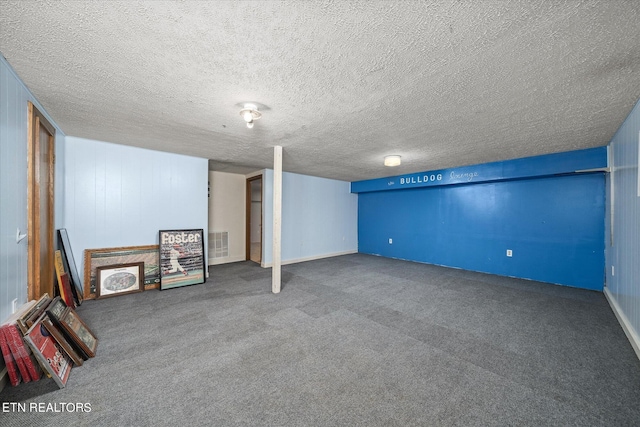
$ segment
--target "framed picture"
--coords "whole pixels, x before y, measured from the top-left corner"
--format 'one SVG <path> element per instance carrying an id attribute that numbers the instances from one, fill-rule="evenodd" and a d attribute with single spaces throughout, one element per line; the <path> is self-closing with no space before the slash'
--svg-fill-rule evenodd
<path id="1" fill-rule="evenodd" d="M 50 334 L 42 322 L 46 315 L 43 314 L 30 328 L 24 338 L 31 349 L 34 355 L 40 364 L 55 381 L 60 388 L 64 388 L 68 380 L 72 365 L 72 360 Z"/>
<path id="2" fill-rule="evenodd" d="M 143 283 L 145 290 L 158 288 L 160 282 L 159 273 L 159 262 L 158 245 L 147 245 L 143 246 L 123 247 L 95 249 L 88 249 L 84 251 L 84 297 L 87 299 L 92 299 L 96 297 L 97 267 L 138 262 L 144 262 L 144 278 Z"/>
<path id="3" fill-rule="evenodd" d="M 94 357 L 97 347 L 98 341 L 94 334 L 73 309 L 68 307 L 60 319 L 60 326 L 76 344 L 78 344 L 83 351 L 85 353 L 90 357 Z"/>
<path id="4" fill-rule="evenodd" d="M 61 332 L 63 336 L 73 349 L 83 360 L 87 360 L 90 358 L 80 345 L 62 326 L 61 319 L 67 310 L 67 306 L 61 298 L 60 295 L 54 298 L 46 309 L 46 314 L 56 328 Z"/>
<path id="5" fill-rule="evenodd" d="M 66 305 L 59 296 L 58 296 L 51 300 L 49 304 L 46 308 L 46 312 L 49 317 L 55 322 L 59 322 L 67 307 Z"/>
<path id="6" fill-rule="evenodd" d="M 97 281 L 96 292 L 97 298 L 103 298 L 139 292 L 144 290 L 143 282 L 144 272 L 144 262 L 133 263 L 99 267 L 97 269 Z"/>
<path id="7" fill-rule="evenodd" d="M 192 229 L 190 230 L 161 230 L 159 233 L 159 246 L 160 268 L 161 272 L 160 279 L 160 289 L 163 290 L 188 285 L 205 283 L 205 263 L 203 229 Z"/>
<path id="8" fill-rule="evenodd" d="M 83 358 L 76 352 L 72 346 L 67 340 L 59 329 L 53 324 L 51 320 L 48 316 L 44 316 L 42 320 L 43 325 L 52 337 L 59 345 L 64 351 L 71 359 L 76 366 L 81 366 L 83 363 Z"/>
<path id="9" fill-rule="evenodd" d="M 75 296 L 71 289 L 70 279 L 64 268 L 62 259 L 62 255 L 60 250 L 56 250 L 54 253 L 54 263 L 58 286 L 59 294 L 68 306 L 71 306 L 75 308 Z"/>
<path id="10" fill-rule="evenodd" d="M 36 312 L 41 313 L 37 316 L 41 315 L 42 311 L 46 308 L 51 301 L 51 299 L 46 292 L 38 301 L 32 300 L 25 304 L 22 308 L 19 315 L 15 320 L 23 336 L 28 330 L 33 323 L 29 324 L 28 321 L 34 316 Z M 34 318 L 37 320 L 37 317 Z"/>
<path id="11" fill-rule="evenodd" d="M 83 286 L 78 273 L 77 268 L 71 248 L 70 242 L 68 237 L 67 230 L 63 228 L 58 230 L 59 246 L 61 248 L 61 252 L 64 271 L 68 272 L 72 291 L 77 304 L 78 306 L 82 303 L 84 296 Z M 67 268 L 64 268 L 65 264 Z"/>

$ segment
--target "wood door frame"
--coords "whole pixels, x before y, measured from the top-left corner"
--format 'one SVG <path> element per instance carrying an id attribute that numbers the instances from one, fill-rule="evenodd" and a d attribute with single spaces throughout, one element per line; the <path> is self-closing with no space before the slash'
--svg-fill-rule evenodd
<path id="1" fill-rule="evenodd" d="M 27 174 L 27 200 L 28 218 L 27 232 L 28 236 L 27 249 L 27 282 L 29 299 L 38 299 L 45 291 L 50 293 L 54 290 L 49 289 L 53 284 L 42 284 L 40 278 L 40 238 L 41 222 L 35 219 L 40 217 L 40 190 L 38 177 L 41 173 L 38 161 L 40 152 L 40 126 L 44 127 L 49 134 L 48 142 L 49 146 L 49 154 L 47 162 L 48 170 L 43 172 L 48 174 L 47 202 L 49 206 L 49 214 L 47 218 L 47 226 L 50 231 L 47 243 L 51 253 L 47 255 L 50 264 L 53 268 L 54 248 L 53 240 L 54 230 L 54 218 L 55 206 L 54 202 L 55 176 L 55 129 L 51 124 L 33 104 L 28 101 L 28 138 L 27 153 L 28 157 Z"/>
<path id="2" fill-rule="evenodd" d="M 246 208 L 245 212 L 246 218 L 246 243 L 245 260 L 251 260 L 251 202 L 252 204 L 251 195 L 251 183 L 254 181 L 261 180 L 261 190 L 263 190 L 263 174 L 260 174 L 246 179 Z M 262 224 L 264 219 L 263 217 L 264 213 L 263 204 L 263 194 L 261 194 L 261 211 L 260 244 L 260 258 L 262 261 L 262 252 L 263 230 Z"/>

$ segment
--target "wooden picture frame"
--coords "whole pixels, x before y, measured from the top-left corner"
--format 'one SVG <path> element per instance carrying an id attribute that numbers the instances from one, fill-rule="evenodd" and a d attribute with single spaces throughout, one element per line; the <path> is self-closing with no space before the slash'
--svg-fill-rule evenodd
<path id="1" fill-rule="evenodd" d="M 31 327 L 24 336 L 24 340 L 31 348 L 32 352 L 39 363 L 54 380 L 60 388 L 64 388 L 67 382 L 73 363 L 70 357 L 64 351 L 57 341 L 51 336 L 41 321 L 47 316 L 44 313 Z"/>
<path id="2" fill-rule="evenodd" d="M 37 303 L 35 300 L 31 300 L 24 305 L 19 312 L 19 313 L 15 319 L 16 323 L 20 330 L 23 335 L 28 331 L 29 327 L 27 324 L 27 321 L 34 311 Z M 48 293 L 44 295 L 48 298 Z"/>
<path id="3" fill-rule="evenodd" d="M 72 291 L 75 301 L 78 306 L 82 304 L 84 297 L 84 292 L 82 283 L 80 279 L 68 236 L 67 230 L 63 228 L 57 230 L 58 232 L 59 246 L 61 250 L 64 271 L 68 272 Z"/>
<path id="4" fill-rule="evenodd" d="M 96 297 L 96 287 L 97 267 L 120 264 L 125 264 L 137 262 L 144 262 L 144 289 L 146 290 L 158 288 L 160 282 L 159 271 L 159 262 L 158 245 L 147 245 L 143 246 L 122 247 L 93 249 L 88 249 L 84 251 L 84 299 L 92 299 Z"/>
<path id="5" fill-rule="evenodd" d="M 39 319 L 42 314 L 46 309 L 51 302 L 51 298 L 50 298 L 48 293 L 44 293 L 38 300 L 25 314 L 16 320 L 18 326 L 23 334 L 24 335 L 28 330 L 33 325 L 35 321 Z"/>
<path id="6" fill-rule="evenodd" d="M 73 339 L 63 327 L 61 323 L 61 319 L 68 309 L 67 306 L 60 296 L 54 298 L 46 309 L 46 314 L 51 321 L 57 328 L 79 356 L 84 360 L 88 360 L 90 358 L 88 354 L 84 352 L 83 348 Z"/>
<path id="7" fill-rule="evenodd" d="M 204 283 L 206 279 L 205 271 L 204 234 L 203 229 L 189 229 L 185 230 L 159 230 L 160 285 L 160 290 L 196 284 Z"/>
<path id="8" fill-rule="evenodd" d="M 143 282 L 144 276 L 144 262 L 131 263 L 109 266 L 97 267 L 96 298 L 104 298 L 140 292 L 144 290 Z"/>
<path id="9" fill-rule="evenodd" d="M 94 357 L 97 349 L 98 341 L 95 335 L 73 309 L 68 307 L 60 319 L 60 326 L 65 332 L 82 350 L 88 357 Z"/>
<path id="10" fill-rule="evenodd" d="M 83 362 L 83 358 L 77 353 L 73 347 L 67 340 L 60 330 L 56 327 L 48 316 L 44 316 L 42 323 L 46 329 L 53 338 L 70 358 L 76 366 L 82 366 Z"/>

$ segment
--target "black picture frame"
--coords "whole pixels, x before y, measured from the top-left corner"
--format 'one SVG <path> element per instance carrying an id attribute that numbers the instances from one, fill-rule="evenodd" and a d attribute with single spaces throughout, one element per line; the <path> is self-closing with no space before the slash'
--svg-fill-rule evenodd
<path id="1" fill-rule="evenodd" d="M 185 229 L 183 230 L 159 230 L 159 239 L 160 279 L 160 290 L 164 290 L 184 286 L 204 283 L 206 280 L 206 268 L 204 246 L 204 234 L 203 229 Z"/>
<path id="2" fill-rule="evenodd" d="M 58 236 L 63 258 L 63 265 L 69 273 L 73 295 L 77 305 L 81 305 L 83 300 L 84 292 L 83 285 L 80 279 L 75 261 L 73 255 L 67 231 L 64 227 L 63 229 L 58 229 Z"/>

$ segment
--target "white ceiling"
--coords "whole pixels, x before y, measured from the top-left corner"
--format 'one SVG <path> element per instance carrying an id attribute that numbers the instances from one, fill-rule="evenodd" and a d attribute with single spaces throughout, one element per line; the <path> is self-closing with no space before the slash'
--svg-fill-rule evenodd
<path id="1" fill-rule="evenodd" d="M 285 171 L 351 181 L 606 145 L 640 96 L 640 2 L 629 0 L 581 1 L 283 1 L 276 2 L 162 1 L 0 1 L 0 51 L 67 135 L 209 158 L 212 170 L 242 173 L 273 166 L 273 145 L 283 145 Z M 238 114 L 242 101 L 263 104 L 263 117 L 249 130 Z M 385 154 L 402 154 L 403 165 L 392 170 L 381 165 Z"/>

